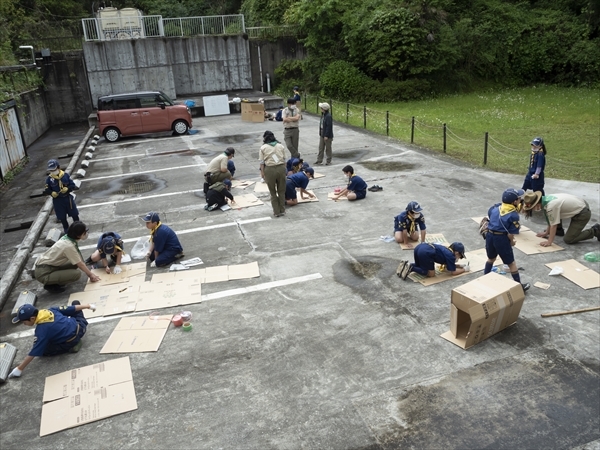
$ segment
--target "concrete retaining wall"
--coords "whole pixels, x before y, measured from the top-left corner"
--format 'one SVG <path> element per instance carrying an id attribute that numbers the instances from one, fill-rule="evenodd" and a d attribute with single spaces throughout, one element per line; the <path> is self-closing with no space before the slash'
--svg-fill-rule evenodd
<path id="1" fill-rule="evenodd" d="M 50 127 L 50 116 L 46 107 L 46 103 L 44 97 L 45 94 L 41 87 L 40 88 L 21 94 L 16 106 L 17 114 L 25 148 L 29 147 L 35 141 Z"/>
<path id="2" fill-rule="evenodd" d="M 252 78 L 252 89 L 260 91 L 261 87 L 260 72 L 258 52 L 259 46 L 261 54 L 260 61 L 262 64 L 263 90 L 267 91 L 266 76 L 267 72 L 270 76 L 271 82 L 271 92 L 277 81 L 275 78 L 275 69 L 283 60 L 304 59 L 307 53 L 303 45 L 297 42 L 296 38 L 288 37 L 281 37 L 275 42 L 259 40 L 251 40 L 250 47 Z"/>
<path id="3" fill-rule="evenodd" d="M 206 37 L 150 39 L 92 42 L 84 42 L 84 55 L 92 101 L 95 107 L 98 96 L 144 90 L 161 90 L 173 98 L 180 96 L 206 92 L 217 92 L 238 89 L 250 89 L 252 85 L 248 42 L 241 36 L 227 37 L 210 36 Z"/>
<path id="4" fill-rule="evenodd" d="M 42 62 L 41 69 L 45 87 L 46 103 L 50 116 L 51 125 L 66 123 L 86 121 L 92 110 L 92 106 L 82 50 L 64 53 L 52 53 L 51 62 Z"/>

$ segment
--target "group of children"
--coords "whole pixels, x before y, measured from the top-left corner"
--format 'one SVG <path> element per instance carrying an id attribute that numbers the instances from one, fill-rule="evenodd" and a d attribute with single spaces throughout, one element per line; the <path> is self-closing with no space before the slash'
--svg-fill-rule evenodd
<path id="1" fill-rule="evenodd" d="M 512 277 L 526 292 L 530 287 L 530 283 L 522 283 L 512 248 L 516 245 L 515 235 L 519 234 L 521 212 L 529 219 L 534 211 L 542 211 L 548 226 L 536 236 L 548 239 L 539 243 L 542 247 L 552 245 L 555 235 L 564 236 L 564 243 L 571 244 L 595 237 L 600 241 L 600 224 L 595 224 L 590 228 L 584 229 L 591 217 L 589 205 L 585 200 L 570 194 L 555 194 L 546 196 L 544 190 L 544 176 L 546 148 L 542 138 L 536 137 L 531 142 L 531 152 L 529 166 L 522 189 L 506 189 L 503 193 L 500 202 L 491 206 L 479 230 L 484 238 L 487 258 L 483 274 L 490 273 L 498 256 L 508 266 Z M 405 280 L 412 271 L 428 277 L 435 276 L 434 263 L 442 264 L 441 270 L 447 270 L 454 276 L 469 270 L 468 264 L 462 267 L 457 266 L 455 262 L 464 257 L 464 245 L 459 242 L 453 242 L 447 249 L 444 245 L 425 243 L 426 227 L 421 206 L 414 200 L 407 205 L 406 210 L 394 218 L 395 241 L 411 248 L 411 242 L 422 241 L 414 249 L 414 263 L 402 260 L 397 274 Z M 571 223 L 567 231 L 562 228 L 562 219 L 570 219 Z"/>

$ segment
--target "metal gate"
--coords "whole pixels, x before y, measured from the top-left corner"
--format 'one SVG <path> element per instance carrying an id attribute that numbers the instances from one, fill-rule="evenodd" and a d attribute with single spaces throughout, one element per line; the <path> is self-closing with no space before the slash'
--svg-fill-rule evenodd
<path id="1" fill-rule="evenodd" d="M 5 110 L 0 110 L 0 177 L 4 180 L 5 175 L 19 163 L 26 155 L 23 143 L 15 107 L 11 107 Z"/>

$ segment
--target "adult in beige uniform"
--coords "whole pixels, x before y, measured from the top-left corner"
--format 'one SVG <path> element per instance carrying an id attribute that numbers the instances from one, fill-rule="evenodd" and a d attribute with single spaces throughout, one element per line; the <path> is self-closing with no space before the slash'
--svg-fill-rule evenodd
<path id="1" fill-rule="evenodd" d="M 229 146 L 224 152 L 224 153 L 214 158 L 209 164 L 207 168 L 207 172 L 205 174 L 204 193 L 207 193 L 210 185 L 232 178 L 232 175 L 228 168 L 228 162 L 235 156 L 235 149 Z"/>
<path id="2" fill-rule="evenodd" d="M 260 149 L 259 156 L 261 176 L 266 182 L 270 192 L 272 209 L 274 216 L 279 217 L 285 214 L 286 169 L 285 160 L 285 147 L 277 141 L 271 131 L 266 131 L 263 135 L 263 144 Z"/>
<path id="3" fill-rule="evenodd" d="M 591 217 L 591 212 L 587 201 L 573 195 L 564 193 L 547 195 L 543 196 L 541 191 L 527 191 L 524 196 L 523 203 L 523 209 L 527 218 L 531 217 L 533 211 L 542 211 L 546 219 L 548 226 L 543 232 L 537 233 L 537 236 L 547 238 L 547 240 L 540 243 L 541 246 L 548 246 L 552 245 L 558 228 L 562 228 L 562 220 L 566 219 L 570 219 L 570 224 L 564 235 L 564 242 L 567 244 L 572 244 L 595 237 L 600 240 L 600 224 L 595 224 L 590 228 L 584 229 Z"/>
<path id="4" fill-rule="evenodd" d="M 80 278 L 82 271 L 88 276 L 91 282 L 95 282 L 101 279 L 92 273 L 85 264 L 78 246 L 79 241 L 87 238 L 88 230 L 85 224 L 81 222 L 74 222 L 69 227 L 67 233 L 37 260 L 35 271 L 35 279 L 44 284 L 44 289 L 56 294 L 65 291 L 64 285 L 75 282 Z"/>
<path id="5" fill-rule="evenodd" d="M 291 158 L 300 158 L 300 154 L 298 149 L 299 145 L 299 121 L 301 118 L 301 114 L 296 105 L 296 100 L 290 97 L 287 101 L 288 106 L 283 110 L 282 114 L 284 130 L 284 139 L 287 147 L 291 154 Z"/>

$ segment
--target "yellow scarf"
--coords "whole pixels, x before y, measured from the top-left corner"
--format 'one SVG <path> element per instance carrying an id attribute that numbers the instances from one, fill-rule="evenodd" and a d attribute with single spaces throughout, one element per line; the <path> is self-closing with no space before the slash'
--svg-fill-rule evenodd
<path id="1" fill-rule="evenodd" d="M 35 325 L 43 323 L 47 323 L 54 322 L 54 315 L 52 311 L 45 309 L 41 309 L 43 310 L 39 310 L 35 320 Z"/>
<path id="2" fill-rule="evenodd" d="M 499 210 L 500 216 L 503 216 L 508 214 L 514 211 L 518 212 L 517 207 L 516 207 L 512 204 L 502 203 L 500 206 Z"/>
<path id="3" fill-rule="evenodd" d="M 153 242 L 153 237 L 156 231 L 161 225 L 162 223 L 159 221 L 156 227 L 151 230 L 150 241 L 151 242 Z"/>
<path id="4" fill-rule="evenodd" d="M 66 173 L 62 170 L 59 170 L 59 173 L 55 175 L 54 174 L 50 174 L 50 177 L 57 180 L 58 182 L 59 187 L 59 191 L 62 190 L 63 186 L 61 179 L 64 175 Z"/>

